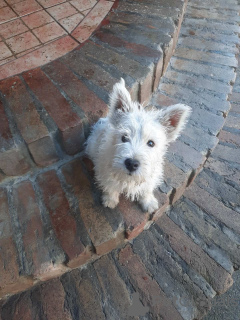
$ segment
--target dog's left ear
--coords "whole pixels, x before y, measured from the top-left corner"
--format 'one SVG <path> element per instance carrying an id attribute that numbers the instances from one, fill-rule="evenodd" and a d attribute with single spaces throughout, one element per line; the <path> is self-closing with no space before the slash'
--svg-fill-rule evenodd
<path id="1" fill-rule="evenodd" d="M 189 106 L 182 104 L 176 104 L 160 110 L 160 116 L 159 114 L 160 119 L 159 119 L 161 124 L 165 127 L 167 135 L 167 138 L 169 142 L 176 140 L 185 126 L 191 113 L 191 109 Z"/>

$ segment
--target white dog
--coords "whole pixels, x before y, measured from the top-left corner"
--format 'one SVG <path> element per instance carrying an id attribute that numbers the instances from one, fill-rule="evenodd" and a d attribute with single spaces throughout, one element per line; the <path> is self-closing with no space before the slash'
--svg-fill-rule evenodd
<path id="1" fill-rule="evenodd" d="M 106 118 L 102 118 L 95 124 L 91 133 L 87 141 L 86 152 L 94 164 L 97 183 L 103 191 L 103 206 L 112 208 L 116 207 L 119 201 L 119 195 L 123 193 L 132 200 L 138 200 L 142 206 L 143 210 L 152 213 L 158 208 L 158 202 L 153 193 L 157 186 L 162 182 L 163 176 L 163 160 L 169 143 L 175 140 L 183 129 L 190 114 L 191 108 L 182 104 L 178 104 L 159 110 L 151 110 L 147 111 L 137 102 L 132 101 L 129 93 L 125 87 L 125 83 L 122 78 L 120 82 L 114 85 L 110 98 L 109 112 Z"/>

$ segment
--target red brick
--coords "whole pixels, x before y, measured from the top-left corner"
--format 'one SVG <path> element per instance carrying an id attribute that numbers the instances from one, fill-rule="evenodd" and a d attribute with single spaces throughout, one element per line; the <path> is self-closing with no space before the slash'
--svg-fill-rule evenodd
<path id="1" fill-rule="evenodd" d="M 41 103 L 45 109 L 53 119 L 57 125 L 61 133 L 62 141 L 64 148 L 68 154 L 74 154 L 81 151 L 84 139 L 83 125 L 81 120 L 77 114 L 73 112 L 70 105 L 67 101 L 44 73 L 40 69 L 36 69 L 26 73 L 23 76 L 26 82 Z"/>
<path id="2" fill-rule="evenodd" d="M 17 146 L 16 147 L 9 150 L 0 152 L 0 168 L 4 173 L 5 175 L 10 176 L 20 175 L 24 174 L 31 169 L 33 164 L 31 160 L 28 152 L 24 144 L 21 144 Z"/>
<path id="3" fill-rule="evenodd" d="M 132 283 L 133 283 L 137 292 L 140 291 L 141 296 L 143 300 L 151 309 L 152 316 L 157 319 L 159 317 L 164 320 L 174 319 L 175 320 L 182 319 L 181 315 L 177 311 L 172 303 L 166 296 L 152 276 L 146 269 L 139 256 L 134 253 L 130 245 L 128 245 L 120 251 L 119 256 L 119 260 L 120 264 L 124 266 L 127 271 Z"/>
<path id="4" fill-rule="evenodd" d="M 189 176 L 180 169 L 175 166 L 175 165 L 168 161 L 166 161 L 164 167 L 164 181 L 165 181 L 167 185 L 171 186 L 173 189 L 173 191 L 171 195 L 171 202 L 173 203 L 177 201 L 180 198 L 184 191 L 188 183 L 189 177 Z"/>
<path id="5" fill-rule="evenodd" d="M 148 47 L 141 44 L 131 43 L 124 40 L 120 38 L 115 36 L 114 34 L 106 32 L 106 30 L 99 29 L 94 35 L 94 37 L 96 37 L 103 42 L 107 43 L 108 44 L 112 47 L 114 48 L 118 48 L 125 49 L 126 52 L 129 52 L 134 55 L 139 56 L 150 58 L 157 59 L 159 58 L 161 53 L 158 51 Z"/>
<path id="6" fill-rule="evenodd" d="M 154 105 L 162 107 L 165 107 L 173 105 L 179 103 L 179 101 L 175 99 L 169 97 L 163 94 L 159 93 L 154 97 Z"/>
<path id="7" fill-rule="evenodd" d="M 102 288 L 103 296 L 103 300 L 107 305 L 111 305 L 113 308 L 105 308 L 106 315 L 106 319 L 128 319 L 128 311 L 131 305 L 131 301 L 128 290 L 127 291 L 126 285 L 123 280 L 120 276 L 115 265 L 111 259 L 107 256 L 103 256 L 94 263 L 94 269 L 96 270 L 98 279 Z M 114 313 L 110 311 L 113 309 Z"/>
<path id="8" fill-rule="evenodd" d="M 17 261 L 17 254 L 15 246 L 13 239 L 13 234 L 9 212 L 7 197 L 6 192 L 0 189 L 0 214 L 1 218 L 0 223 L 1 227 L 0 238 L 0 296 L 7 291 L 5 287 L 9 286 L 18 281 L 18 273 L 19 273 Z"/>
<path id="9" fill-rule="evenodd" d="M 45 241 L 42 222 L 38 205 L 36 201 L 35 193 L 33 189 L 32 184 L 28 181 L 24 181 L 15 186 L 13 190 L 13 204 L 16 209 L 17 214 L 19 221 L 19 232 L 22 238 L 23 246 L 24 253 L 20 251 L 20 255 L 25 256 L 25 263 L 23 267 L 23 272 L 29 274 L 34 274 L 36 275 L 41 274 L 47 271 L 51 265 L 51 262 L 49 258 L 49 253 Z M 46 261 L 50 261 L 47 264 Z"/>
<path id="10" fill-rule="evenodd" d="M 83 221 L 95 248 L 97 254 L 101 255 L 112 250 L 113 249 L 124 241 L 124 234 L 122 228 L 114 232 L 113 231 L 111 226 L 107 220 L 103 210 L 110 210 L 103 207 L 99 200 L 97 200 L 95 195 L 96 191 L 92 179 L 91 181 L 83 167 L 83 163 L 78 159 L 77 159 L 62 167 L 62 171 L 66 180 L 67 184 L 71 186 L 75 195 L 79 202 L 79 208 L 81 213 L 81 217 Z"/>
<path id="11" fill-rule="evenodd" d="M 239 147 L 240 147 L 240 140 L 239 135 L 234 134 L 230 132 L 224 130 L 220 130 L 222 131 L 220 132 L 218 137 L 220 141 L 229 143 L 234 144 Z"/>
<path id="12" fill-rule="evenodd" d="M 57 176 L 55 171 L 52 170 L 44 173 L 38 176 L 37 180 L 41 188 L 43 194 L 44 202 L 50 216 L 52 227 L 55 233 L 57 239 L 64 251 L 67 255 L 69 260 L 68 265 L 71 266 L 78 266 L 85 263 L 91 256 L 91 253 L 88 248 L 85 248 L 81 240 L 81 236 L 78 230 L 78 223 L 76 219 L 73 214 L 73 212 L 70 208 L 69 203 L 61 186 L 61 184 Z"/>
<path id="13" fill-rule="evenodd" d="M 206 279 L 217 293 L 223 293 L 233 284 L 233 280 L 230 274 L 213 260 L 180 229 L 172 220 L 165 215 L 164 215 L 156 222 L 159 227 L 167 234 L 168 240 L 171 246 L 181 257 L 191 267 Z"/>
<path id="14" fill-rule="evenodd" d="M 240 214 L 226 206 L 216 198 L 202 188 L 198 187 L 196 183 L 194 183 L 185 191 L 184 196 L 185 196 L 196 204 L 205 211 L 219 220 L 231 229 L 235 230 L 238 234 L 239 233 L 240 227 Z"/>
<path id="15" fill-rule="evenodd" d="M 54 61 L 49 65 L 43 68 L 46 73 L 63 89 L 66 93 L 84 112 L 89 122 L 91 123 L 98 120 L 101 117 L 105 116 L 107 112 L 107 105 L 95 95 L 93 91 L 91 91 L 85 86 L 83 82 L 78 79 L 67 67 L 58 61 Z"/>
<path id="16" fill-rule="evenodd" d="M 32 303 L 31 298 L 29 292 L 25 293 L 24 292 L 21 296 L 20 294 L 20 299 L 17 300 L 14 311 L 13 312 L 13 316 L 10 318 L 13 320 L 17 320 L 21 319 L 32 320 L 33 318 L 32 307 Z M 9 318 L 10 316 L 10 311 L 9 313 Z"/>
<path id="17" fill-rule="evenodd" d="M 181 48 L 179 47 L 175 52 L 174 56 L 186 59 L 201 61 L 216 64 L 233 67 L 237 67 L 237 61 L 235 57 L 231 57 L 225 56 L 219 54 L 208 52 L 204 52 L 192 49 L 185 48 Z"/>
<path id="18" fill-rule="evenodd" d="M 155 70 L 151 70 L 148 74 L 143 81 L 140 82 L 140 103 L 141 103 L 145 106 L 148 104 L 149 100 L 151 97 L 153 91 L 154 71 Z"/>
<path id="19" fill-rule="evenodd" d="M 79 318 L 84 319 L 90 319 L 105 320 L 106 318 L 103 311 L 104 306 L 102 302 L 101 295 L 99 288 L 99 283 L 97 279 L 96 274 L 91 263 L 87 268 L 80 270 L 81 269 L 76 269 L 62 277 L 61 281 L 65 289 L 67 295 L 74 303 L 75 310 L 79 310 Z"/>
<path id="20" fill-rule="evenodd" d="M 13 77 L 0 83 L 0 89 L 4 95 L 13 114 L 14 119 L 17 125 L 20 132 L 27 143 L 32 146 L 32 154 L 34 159 L 41 165 L 42 160 L 46 154 L 47 162 L 51 162 L 51 156 L 53 156 L 52 162 L 56 160 L 56 153 L 54 145 L 49 135 L 48 131 L 46 127 L 41 120 L 33 102 L 33 101 L 19 77 Z M 39 141 L 37 140 L 45 138 L 45 143 L 47 139 L 48 141 L 45 147 L 42 147 L 41 154 L 41 158 L 39 162 L 39 154 L 35 152 L 36 148 L 33 145 Z M 42 165 L 45 165 L 44 161 Z"/>
<path id="21" fill-rule="evenodd" d="M 146 212 L 143 212 L 138 204 L 134 202 L 131 203 L 129 200 L 125 199 L 125 197 L 121 197 L 118 207 L 124 219 L 126 236 L 129 240 L 134 238 L 143 231 L 145 227 L 149 220 L 150 214 Z"/>
<path id="22" fill-rule="evenodd" d="M 13 142 L 13 138 L 9 126 L 8 120 L 4 110 L 4 107 L 1 101 L 0 102 L 0 149 L 7 149 L 12 146 Z"/>
<path id="23" fill-rule="evenodd" d="M 168 153 L 171 154 L 176 155 L 182 158 L 183 161 L 192 168 L 194 169 L 198 169 L 204 162 L 205 161 L 205 157 L 199 152 L 179 140 L 178 140 L 169 146 Z"/>
<path id="24" fill-rule="evenodd" d="M 160 80 L 162 76 L 163 72 L 163 57 L 161 57 L 157 63 L 155 69 L 154 81 L 153 86 L 153 91 L 154 93 L 157 88 L 158 88 Z"/>
<path id="25" fill-rule="evenodd" d="M 46 319 L 57 320 L 72 320 L 72 318 L 69 310 L 66 308 L 65 303 L 65 298 L 66 294 L 62 285 L 59 279 L 54 279 L 50 281 L 47 282 L 40 286 L 41 298 L 41 302 L 42 310 L 43 314 Z"/>
<path id="26" fill-rule="evenodd" d="M 154 221 L 159 218 L 160 218 L 167 208 L 169 204 L 169 196 L 158 189 L 153 193 L 158 201 L 159 207 L 159 208 L 154 214 L 152 220 Z"/>

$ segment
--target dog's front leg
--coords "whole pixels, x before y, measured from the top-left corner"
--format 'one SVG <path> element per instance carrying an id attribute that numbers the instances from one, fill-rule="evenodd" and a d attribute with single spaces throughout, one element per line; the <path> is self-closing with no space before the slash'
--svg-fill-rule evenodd
<path id="1" fill-rule="evenodd" d="M 154 195 L 153 196 L 153 192 L 146 192 L 148 193 L 144 193 L 140 198 L 139 201 L 141 205 L 143 210 L 148 212 L 151 213 L 155 212 L 158 208 L 159 207 L 158 202 Z"/>
<path id="2" fill-rule="evenodd" d="M 110 191 L 112 192 L 108 191 L 110 192 L 104 192 L 103 195 L 103 205 L 106 207 L 112 208 L 112 209 L 116 207 L 118 205 L 119 201 L 119 192 L 115 191 Z"/>

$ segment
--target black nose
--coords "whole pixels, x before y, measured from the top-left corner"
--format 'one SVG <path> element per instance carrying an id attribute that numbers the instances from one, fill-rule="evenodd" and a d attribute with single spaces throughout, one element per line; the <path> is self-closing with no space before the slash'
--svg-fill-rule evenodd
<path id="1" fill-rule="evenodd" d="M 131 172 L 136 171 L 138 168 L 140 164 L 138 160 L 133 159 L 129 158 L 128 157 L 125 161 L 125 165 L 127 169 Z"/>

